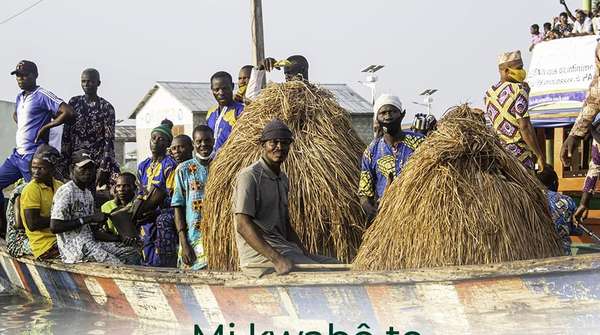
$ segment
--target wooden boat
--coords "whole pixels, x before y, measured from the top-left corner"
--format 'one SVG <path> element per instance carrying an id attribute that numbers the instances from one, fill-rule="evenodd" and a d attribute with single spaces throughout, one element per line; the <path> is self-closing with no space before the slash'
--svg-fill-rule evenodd
<path id="1" fill-rule="evenodd" d="M 330 322 L 337 329 L 356 331 L 367 330 L 374 334 L 391 326 L 401 331 L 413 330 L 425 334 L 482 333 L 492 325 L 506 329 L 547 329 L 549 334 L 570 326 L 583 330 L 582 325 L 597 330 L 600 322 L 600 253 L 547 259 L 510 262 L 491 265 L 450 267 L 389 272 L 340 272 L 294 273 L 286 276 L 251 279 L 237 273 L 199 271 L 193 272 L 153 268 L 108 266 L 99 264 L 68 265 L 55 262 L 36 262 L 29 258 L 11 258 L 0 241 L 0 284 L 30 295 L 43 297 L 55 305 L 156 323 L 170 327 L 176 324 L 180 326 L 198 325 L 207 334 L 213 334 L 220 324 L 225 332 L 232 330 L 248 334 L 246 326 L 252 323 L 261 329 L 283 329 L 290 330 L 327 329 Z"/>

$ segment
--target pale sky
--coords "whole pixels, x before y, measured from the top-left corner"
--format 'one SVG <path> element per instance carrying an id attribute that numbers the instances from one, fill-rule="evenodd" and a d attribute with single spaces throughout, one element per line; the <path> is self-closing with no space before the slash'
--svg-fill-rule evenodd
<path id="1" fill-rule="evenodd" d="M 310 63 L 310 80 L 317 83 L 346 83 L 369 100 L 370 91 L 357 82 L 364 79 L 360 70 L 370 64 L 385 64 L 385 68 L 379 72 L 378 92 L 399 95 L 411 115 L 423 109 L 410 102 L 423 100 L 417 95 L 426 88 L 439 88 L 435 96 L 434 111 L 438 116 L 450 106 L 468 101 L 481 106 L 484 91 L 498 79 L 496 58 L 502 52 L 520 48 L 528 62 L 529 26 L 534 23 L 541 25 L 563 10 L 557 0 L 506 0 L 502 1 L 478 0 L 431 1 L 417 0 L 301 0 L 263 0 L 266 55 L 279 59 L 298 53 L 305 55 Z M 0 99 L 13 101 L 19 89 L 10 73 L 21 58 L 37 62 L 40 74 L 37 83 L 66 100 L 72 96 L 82 94 L 79 82 L 80 73 L 84 68 L 95 67 L 100 71 L 102 82 L 99 94 L 114 104 L 118 118 L 126 118 L 156 80 L 189 81 L 207 81 L 214 72 L 225 69 L 236 78 L 240 67 L 251 62 L 250 0 L 101 0 L 46 0 L 31 10 L 0 27 Z M 1 0 L 0 5 L 0 22 L 35 1 L 31 0 Z M 581 5 L 581 0 L 568 0 L 572 12 Z M 276 81 L 283 81 L 283 75 L 278 73 L 268 78 Z"/>

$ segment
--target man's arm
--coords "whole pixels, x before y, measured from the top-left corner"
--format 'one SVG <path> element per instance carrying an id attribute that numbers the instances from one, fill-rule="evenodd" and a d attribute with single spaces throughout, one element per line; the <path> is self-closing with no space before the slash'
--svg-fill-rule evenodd
<path id="1" fill-rule="evenodd" d="M 38 142 L 40 138 L 44 137 L 48 131 L 52 128 L 59 126 L 70 120 L 74 117 L 74 112 L 71 106 L 66 103 L 62 102 L 59 107 L 58 111 L 55 118 L 45 125 L 40 128 L 36 137 L 36 142 Z"/>
<path id="2" fill-rule="evenodd" d="M 174 207 L 175 219 L 175 225 L 177 230 L 179 241 L 182 251 L 182 259 L 183 263 L 189 266 L 193 265 L 196 259 L 195 253 L 193 249 L 190 245 L 187 237 L 187 233 L 188 227 L 185 218 L 185 211 L 184 207 L 178 206 Z"/>
<path id="3" fill-rule="evenodd" d="M 375 203 L 372 197 L 361 196 L 359 197 L 361 206 L 363 210 L 367 215 L 368 221 L 371 222 L 375 217 L 377 213 L 377 207 L 373 204 Z"/>
<path id="4" fill-rule="evenodd" d="M 106 219 L 103 213 L 99 213 L 83 218 L 83 220 L 78 219 L 76 220 L 70 220 L 50 219 L 50 231 L 55 234 L 66 232 L 77 229 L 78 228 L 85 224 L 88 224 L 94 222 L 102 222 Z"/>
<path id="5" fill-rule="evenodd" d="M 529 117 L 528 117 L 518 119 L 519 125 L 519 129 L 524 141 L 532 151 L 533 151 L 537 158 L 538 167 L 541 172 L 544 168 L 543 152 L 541 150 L 535 134 L 534 128 L 531 122 Z"/>
<path id="6" fill-rule="evenodd" d="M 276 272 L 280 275 L 289 273 L 293 267 L 293 263 L 287 258 L 282 255 L 266 242 L 252 221 L 251 217 L 245 214 L 235 214 L 237 232 L 241 235 L 248 244 L 259 253 L 271 261 L 274 265 Z"/>
<path id="7" fill-rule="evenodd" d="M 576 21 L 576 17 L 572 14 L 567 5 L 565 1 L 566 0 L 560 0 L 560 3 L 564 6 L 565 10 L 565 11 L 571 20 L 575 22 Z"/>
<path id="8" fill-rule="evenodd" d="M 30 231 L 37 231 L 48 228 L 50 225 L 50 217 L 44 217 L 40 216 L 40 208 L 32 208 L 30 209 L 24 209 L 25 224 Z"/>
<path id="9" fill-rule="evenodd" d="M 13 119 L 15 123 L 19 123 L 18 122 L 17 112 L 15 112 L 17 111 L 13 112 Z"/>

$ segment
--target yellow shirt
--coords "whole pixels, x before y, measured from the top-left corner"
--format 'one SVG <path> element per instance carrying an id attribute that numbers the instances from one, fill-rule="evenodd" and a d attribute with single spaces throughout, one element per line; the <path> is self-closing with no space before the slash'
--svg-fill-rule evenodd
<path id="1" fill-rule="evenodd" d="M 101 212 L 108 215 L 109 214 L 116 208 L 118 207 L 115 200 L 111 200 L 106 202 L 101 206 Z M 118 235 L 118 232 L 111 219 L 107 219 L 107 222 L 108 230 L 115 235 Z"/>
<path id="2" fill-rule="evenodd" d="M 33 180 L 26 185 L 21 193 L 20 202 L 20 214 L 25 227 L 26 232 L 33 255 L 37 258 L 42 255 L 50 249 L 56 244 L 56 236 L 47 228 L 35 231 L 30 230 L 25 219 L 24 209 L 40 209 L 40 217 L 50 218 L 53 198 L 55 191 L 63 184 L 59 181 L 53 178 L 53 189 L 42 183 L 39 183 Z"/>

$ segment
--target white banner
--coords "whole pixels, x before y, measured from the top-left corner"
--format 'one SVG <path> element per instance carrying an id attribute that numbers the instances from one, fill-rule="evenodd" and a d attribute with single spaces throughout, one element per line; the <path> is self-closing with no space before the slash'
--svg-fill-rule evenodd
<path id="1" fill-rule="evenodd" d="M 598 36 L 583 36 L 585 37 L 567 38 L 543 42 L 535 46 L 532 56 L 527 78 L 527 81 L 531 88 L 529 105 L 531 110 L 537 107 L 545 109 L 563 109 L 580 108 L 585 98 L 586 93 L 595 71 L 595 51 Z"/>

